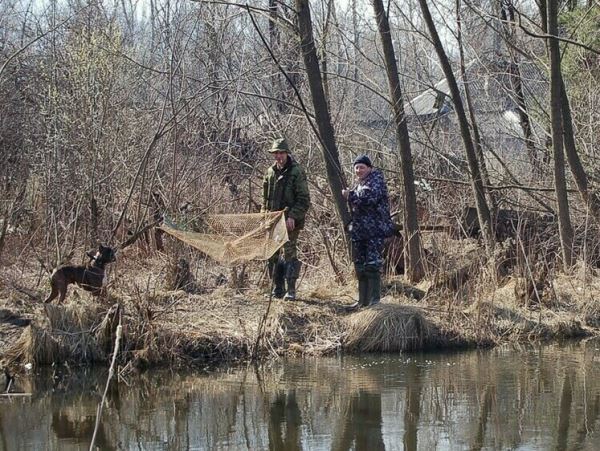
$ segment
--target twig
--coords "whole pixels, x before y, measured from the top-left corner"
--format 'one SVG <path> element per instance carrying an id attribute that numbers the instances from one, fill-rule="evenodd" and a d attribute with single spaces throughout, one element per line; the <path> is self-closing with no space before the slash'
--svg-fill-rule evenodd
<path id="1" fill-rule="evenodd" d="M 507 184 L 505 185 L 485 185 L 484 187 L 489 190 L 519 189 L 524 191 L 533 192 L 554 192 L 555 188 L 550 187 L 546 187 L 530 186 L 519 184 Z M 454 180 L 446 178 L 433 177 L 429 176 L 425 176 L 427 181 L 442 182 L 452 184 L 462 185 L 466 186 L 470 186 L 472 182 L 458 180 Z M 385 172 L 389 172 L 391 173 L 398 174 L 401 172 L 391 169 L 385 169 Z M 575 188 L 566 190 L 570 193 L 576 193 L 578 192 Z"/>
<path id="2" fill-rule="evenodd" d="M 119 323 L 116 330 L 116 337 L 114 349 L 111 364 L 109 371 L 105 388 L 102 398 L 97 410 L 97 415 L 96 419 L 95 426 L 89 450 L 93 451 L 97 432 L 99 428 L 101 415 L 103 408 L 107 395 L 110 382 L 114 374 L 114 369 L 122 335 L 121 315 L 119 318 Z"/>
<path id="3" fill-rule="evenodd" d="M 271 286 L 269 292 L 269 298 L 267 308 L 263 317 L 259 325 L 258 332 L 254 348 L 252 352 L 251 358 L 253 361 L 257 358 L 258 349 L 262 335 L 262 330 L 268 316 L 272 302 L 273 298 L 274 275 L 275 269 L 273 267 L 273 274 L 271 274 Z"/>
<path id="4" fill-rule="evenodd" d="M 40 34 L 25 44 L 8 57 L 0 68 L 0 77 L 1 77 L 9 63 L 16 58 L 22 53 L 35 43 L 49 34 L 57 30 L 72 19 L 73 17 L 77 17 L 78 14 L 84 10 L 87 6 L 80 9 L 73 14 L 51 28 Z"/>
<path id="5" fill-rule="evenodd" d="M 133 244 L 150 229 L 156 226 L 161 222 L 162 222 L 162 218 L 146 225 L 142 228 L 136 232 L 129 238 L 123 242 L 117 245 L 116 249 L 121 250 Z"/>
<path id="6" fill-rule="evenodd" d="M 319 228 L 320 233 L 321 233 L 328 258 L 335 275 L 335 279 L 337 283 L 341 284 L 345 284 L 345 278 L 335 262 L 333 254 L 330 248 L 329 240 L 323 228 Z"/>

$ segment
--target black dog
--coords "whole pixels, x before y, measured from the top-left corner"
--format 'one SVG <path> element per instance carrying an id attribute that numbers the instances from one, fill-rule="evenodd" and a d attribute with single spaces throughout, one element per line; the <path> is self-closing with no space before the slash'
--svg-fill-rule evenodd
<path id="1" fill-rule="evenodd" d="M 104 269 L 106 264 L 114 262 L 116 259 L 114 249 L 100 245 L 98 250 L 94 255 L 90 252 L 86 253 L 92 260 L 85 266 L 81 265 L 75 266 L 63 266 L 56 269 L 51 277 L 51 293 L 44 302 L 49 303 L 59 295 L 59 303 L 63 302 L 66 295 L 68 284 L 75 283 L 96 296 L 102 294 L 102 287 L 104 276 Z"/>

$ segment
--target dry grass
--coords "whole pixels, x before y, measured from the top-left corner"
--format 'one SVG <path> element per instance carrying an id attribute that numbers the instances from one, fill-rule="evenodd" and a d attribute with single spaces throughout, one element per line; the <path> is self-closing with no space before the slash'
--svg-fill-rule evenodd
<path id="1" fill-rule="evenodd" d="M 95 304 L 81 304 L 77 303 L 64 306 L 44 305 L 45 316 L 39 315 L 39 320 L 35 321 L 26 328 L 15 343 L 6 350 L 5 357 L 9 362 L 28 362 L 38 364 L 48 364 L 64 362 L 89 363 L 103 361 L 107 358 L 112 338 L 112 333 L 111 317 L 115 314 L 116 308 L 106 310 Z"/>
<path id="2" fill-rule="evenodd" d="M 109 280 L 110 299 L 100 301 L 79 290 L 72 291 L 64 305 L 42 306 L 41 301 L 49 290 L 45 281 L 38 287 L 38 275 L 33 267 L 8 267 L 0 276 L 0 356 L 11 362 L 42 364 L 65 362 L 84 364 L 107 361 L 112 348 L 114 317 L 107 313 L 119 306 L 124 330 L 120 364 L 130 367 L 140 366 L 200 364 L 249 359 L 254 350 L 261 321 L 268 307 L 269 314 L 263 328 L 257 356 L 263 360 L 284 355 L 324 355 L 342 352 L 402 352 L 434 347 L 447 348 L 493 344 L 505 341 L 535 340 L 595 333 L 600 326 L 600 276 L 588 267 L 580 266 L 568 275 L 550 274 L 543 302 L 524 304 L 515 298 L 516 277 L 495 279 L 489 266 L 480 264 L 482 253 L 473 240 L 458 242 L 442 235 L 429 243 L 436 262 L 427 278 L 414 288 L 401 277 L 395 277 L 386 284 L 385 297 L 380 305 L 350 314 L 342 308 L 356 297 L 356 288 L 350 267 L 342 274 L 349 281 L 341 286 L 335 282 L 327 261 L 320 267 L 305 266 L 299 288 L 300 300 L 291 303 L 273 299 L 271 307 L 259 287 L 266 288 L 261 264 L 246 267 L 247 278 L 236 289 L 220 282 L 223 277 L 231 277 L 229 270 L 196 257 L 190 267 L 199 290 L 192 292 L 164 290 L 164 275 L 168 260 L 164 255 L 146 259 L 125 251 L 110 269 Z M 459 284 L 435 282 L 454 280 L 457 268 L 468 268 L 467 277 Z"/>
<path id="3" fill-rule="evenodd" d="M 415 308 L 396 305 L 379 304 L 379 305 L 362 310 L 350 316 L 347 320 L 348 330 L 344 344 L 344 349 L 361 352 L 387 352 L 410 351 L 423 348 L 424 344 L 429 341 L 431 333 L 430 328 L 421 311 Z"/>

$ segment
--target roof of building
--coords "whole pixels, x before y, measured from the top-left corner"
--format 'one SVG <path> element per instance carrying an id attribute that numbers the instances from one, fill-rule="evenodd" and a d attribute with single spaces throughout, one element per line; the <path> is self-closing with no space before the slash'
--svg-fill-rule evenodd
<path id="1" fill-rule="evenodd" d="M 511 120 L 512 116 L 503 113 L 518 110 L 517 93 L 520 75 L 522 93 L 527 106 L 539 103 L 548 91 L 548 82 L 542 71 L 534 64 L 530 62 L 523 62 L 516 65 L 502 59 L 492 61 L 475 60 L 466 66 L 466 78 L 458 75 L 457 79 L 463 100 L 465 96 L 465 88 L 468 86 L 474 110 L 479 113 L 493 113 L 498 114 L 505 119 Z M 447 114 L 454 110 L 448 83 L 445 78 L 421 93 L 421 94 L 405 103 L 404 108 L 406 115 L 426 122 Z"/>

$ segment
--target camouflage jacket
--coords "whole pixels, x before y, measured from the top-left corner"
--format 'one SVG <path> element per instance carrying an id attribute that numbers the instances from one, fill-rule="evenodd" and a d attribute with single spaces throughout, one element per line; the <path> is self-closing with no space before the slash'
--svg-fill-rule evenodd
<path id="1" fill-rule="evenodd" d="M 280 170 L 274 165 L 268 168 L 267 172 L 263 180 L 263 211 L 276 211 L 281 210 L 287 207 L 286 218 L 290 217 L 294 219 L 296 223 L 296 228 L 301 228 L 304 226 L 305 216 L 310 206 L 310 198 L 306 174 L 299 164 L 289 157 L 286 165 Z"/>
<path id="2" fill-rule="evenodd" d="M 360 181 L 356 187 L 349 192 L 348 201 L 352 214 L 352 220 L 350 230 L 352 240 L 363 240 L 371 238 L 384 238 L 390 236 L 393 232 L 393 224 L 390 214 L 388 194 L 386 184 L 382 172 L 374 169 L 364 180 Z"/>

